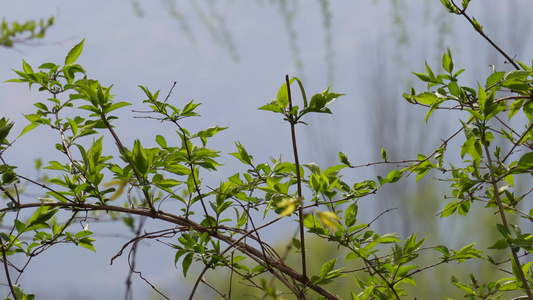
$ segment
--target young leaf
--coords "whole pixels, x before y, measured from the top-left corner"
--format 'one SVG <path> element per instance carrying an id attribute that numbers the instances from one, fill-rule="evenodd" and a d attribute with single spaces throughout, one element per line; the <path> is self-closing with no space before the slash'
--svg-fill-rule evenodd
<path id="1" fill-rule="evenodd" d="M 483 33 L 483 26 L 474 18 L 472 18 L 473 20 L 474 27 L 478 32 Z"/>
<path id="2" fill-rule="evenodd" d="M 289 97 L 286 83 L 284 83 L 279 90 L 277 96 L 276 100 L 279 107 L 284 109 L 285 108 L 288 106 L 289 102 Z M 289 80 L 289 84 L 291 84 L 295 79 L 293 78 Z"/>
<path id="3" fill-rule="evenodd" d="M 65 65 L 69 65 L 74 63 L 82 52 L 85 39 L 83 39 L 83 40 L 72 48 L 69 52 L 65 59 Z"/>
<path id="4" fill-rule="evenodd" d="M 140 174 L 144 177 L 148 174 L 150 167 L 147 155 L 139 140 L 138 139 L 134 141 L 133 154 L 133 162 L 134 166 Z"/>
<path id="5" fill-rule="evenodd" d="M 156 135 L 156 140 L 155 138 L 156 142 L 163 148 L 166 148 L 167 146 L 167 145 L 166 141 L 164 137 L 160 135 Z"/>
<path id="6" fill-rule="evenodd" d="M 449 73 L 451 74 L 453 70 L 454 65 L 453 64 L 450 48 L 448 46 L 448 53 L 444 53 L 442 61 L 442 65 L 444 69 L 445 70 Z"/>
<path id="7" fill-rule="evenodd" d="M 23 61 L 23 69 L 26 74 L 34 74 L 34 72 L 29 64 L 26 63 L 24 59 Z"/>
<path id="8" fill-rule="evenodd" d="M 320 278 L 325 278 L 327 274 L 333 270 L 335 265 L 336 259 L 334 259 L 327 262 L 321 267 L 320 274 Z"/>

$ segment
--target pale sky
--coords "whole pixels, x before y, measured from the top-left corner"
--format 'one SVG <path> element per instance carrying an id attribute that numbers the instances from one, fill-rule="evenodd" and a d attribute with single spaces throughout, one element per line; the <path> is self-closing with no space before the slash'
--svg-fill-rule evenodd
<path id="1" fill-rule="evenodd" d="M 331 83 L 332 91 L 347 94 L 332 105 L 333 116 L 322 115 L 308 119 L 311 123 L 309 128 L 300 127 L 300 149 L 304 162 L 336 163 L 337 151 L 343 151 L 354 164 L 370 162 L 380 150 L 370 143 L 375 134 L 373 112 L 389 108 L 376 106 L 373 97 L 387 97 L 387 101 L 399 102 L 400 112 L 410 109 L 400 94 L 408 91 L 407 84 L 414 81 L 420 91 L 423 87 L 410 72 L 423 72 L 425 60 L 437 70 L 441 63 L 437 59 L 450 45 L 458 68 L 472 68 L 465 77 L 469 84 L 489 73 L 488 62 L 476 60 L 487 47 L 485 42 L 469 28 L 462 17 L 439 14 L 443 9 L 438 1 L 420 1 L 420 5 L 406 4 L 403 17 L 410 39 L 410 45 L 404 47 L 397 44 L 389 1 L 331 1 L 334 82 L 328 82 L 324 28 L 318 1 L 298 1 L 294 25 L 298 35 L 296 43 L 304 65 L 300 75 L 294 63 L 286 30 L 278 7 L 269 1 L 225 1 L 217 8 L 224 15 L 238 54 L 238 61 L 233 59 L 227 48 L 215 42 L 203 23 L 187 3 L 179 6 L 187 16 L 194 40 L 188 39 L 177 20 L 170 18 L 161 1 L 140 5 L 145 14 L 141 19 L 134 12 L 131 1 L 34 1 L 8 1 L 3 4 L 2 15 L 8 22 L 56 16 L 56 23 L 49 31 L 46 37 L 30 46 L 19 46 L 14 49 L 0 49 L 0 82 L 15 77 L 11 69 L 21 70 L 23 59 L 35 68 L 46 62 L 62 63 L 70 48 L 85 38 L 84 50 L 78 61 L 92 78 L 99 79 L 104 86 L 114 85 L 112 91 L 117 100 L 135 103 L 133 109 L 143 109 L 144 94 L 136 85 L 146 85 L 151 91 L 161 90 L 161 97 L 165 97 L 174 80 L 178 83 L 170 100 L 175 103 L 201 102 L 202 119 L 187 120 L 192 128 L 199 129 L 217 125 L 231 127 L 210 141 L 210 146 L 222 150 L 222 175 L 229 176 L 244 169 L 231 167 L 237 161 L 224 153 L 235 151 L 234 141 L 239 140 L 258 161 L 267 161 L 268 157 L 282 153 L 285 159 L 291 159 L 288 127 L 279 116 L 256 109 L 274 98 L 286 74 L 303 77 L 308 95 L 323 91 Z M 119 238 L 104 238 L 104 242 L 96 243 L 97 254 L 71 245 L 58 245 L 34 259 L 24 274 L 21 283 L 26 291 L 35 292 L 38 299 L 117 299 L 123 297 L 125 279 L 128 270 L 124 257 L 109 267 L 109 260 L 126 240 Z M 62 157 L 53 149 L 58 137 L 43 127 L 24 136 L 4 155 L 19 167 L 18 172 L 33 174 L 33 159 L 41 157 L 46 161 Z M 16 136 L 27 123 L 21 114 L 33 113 L 34 101 L 44 101 L 47 96 L 34 89 L 30 92 L 25 84 L 1 83 L 0 88 L 0 117 L 6 116 L 17 122 L 12 134 Z M 144 247 L 140 254 L 140 267 L 151 280 L 177 293 L 176 278 L 182 273 L 173 266 L 173 254 L 167 247 Z M 521 24 L 504 24 L 488 16 L 496 10 L 503 17 L 531 11 L 528 1 L 510 1 L 509 5 L 481 6 L 473 0 L 472 11 L 490 35 L 503 39 L 501 43 L 508 45 L 516 31 L 509 30 L 510 26 L 524 30 Z M 130 106 L 121 111 L 117 131 L 130 148 L 134 139 L 141 138 L 145 147 L 155 145 L 154 134 L 162 134 L 171 139 L 174 129 L 154 121 L 133 119 Z M 442 48 L 437 48 L 438 28 L 432 16 L 450 22 L 452 34 L 445 37 Z M 509 54 L 527 58 L 533 51 L 530 35 L 525 31 L 524 43 L 514 50 L 508 48 Z M 143 299 L 150 288 L 135 276 L 136 299 Z M 504 68 L 504 58 L 492 54 L 497 66 Z M 423 113 L 418 115 L 413 124 L 422 127 Z M 349 175 L 361 180 L 367 176 L 364 172 Z M 214 183 L 224 178 L 220 175 L 211 174 Z M 183 291 L 188 291 L 191 285 L 185 282 Z M 0 294 L 7 288 L 0 286 Z M 480 71 L 483 76 L 474 77 Z"/>

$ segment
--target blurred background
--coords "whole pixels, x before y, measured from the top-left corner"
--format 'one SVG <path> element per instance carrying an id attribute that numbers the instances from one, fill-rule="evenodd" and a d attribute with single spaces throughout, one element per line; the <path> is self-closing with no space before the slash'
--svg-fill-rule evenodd
<path id="1" fill-rule="evenodd" d="M 298 127 L 301 162 L 315 162 L 323 168 L 338 163 L 338 151 L 345 153 L 354 166 L 380 160 L 382 147 L 388 152 L 389 160 L 415 159 L 418 152 L 428 154 L 461 126 L 457 114 L 439 111 L 424 124 L 425 109 L 408 104 L 401 95 L 413 86 L 419 91 L 426 89 L 411 72 L 424 72 L 425 60 L 436 73 L 440 71 L 442 54 L 450 46 L 456 70 L 465 68 L 460 84 L 472 86 L 483 81 L 492 71 L 490 64 L 500 71 L 511 69 L 504 59 L 479 36 L 462 17 L 449 14 L 439 1 L 371 0 L 362 1 L 210 0 L 184 1 L 67 1 L 47 2 L 33 0 L 3 2 L 1 16 L 7 22 L 55 18 L 55 23 L 47 32 L 45 38 L 16 44 L 11 48 L 0 47 L 0 82 L 16 77 L 12 70 L 22 70 L 22 58 L 34 68 L 47 61 L 61 64 L 71 47 L 85 38 L 84 50 L 78 61 L 92 78 L 99 79 L 103 86 L 113 85 L 112 92 L 118 101 L 130 101 L 135 105 L 122 110 L 115 125 L 127 146 L 139 137 L 145 147 L 155 145 L 154 134 L 172 136 L 173 130 L 150 120 L 134 119 L 130 109 L 143 110 L 144 93 L 136 86 L 142 85 L 165 96 L 176 81 L 170 101 L 182 104 L 191 100 L 202 103 L 199 112 L 203 117 L 185 125 L 200 129 L 217 125 L 230 127 L 210 141 L 211 147 L 222 151 L 221 161 L 226 164 L 215 174 L 207 174 L 207 181 L 216 183 L 243 169 L 228 153 L 235 151 L 234 141 L 241 141 L 256 161 L 266 161 L 271 156 L 292 160 L 288 126 L 279 116 L 256 109 L 275 97 L 287 74 L 301 78 L 308 94 L 324 91 L 331 84 L 331 91 L 346 94 L 331 105 L 332 115 L 311 116 L 305 121 L 310 125 Z M 129 268 L 125 258 L 117 259 L 110 267 L 109 260 L 127 240 L 127 230 L 117 225 L 95 224 L 93 232 L 110 230 L 108 235 L 99 236 L 95 253 L 69 245 L 58 245 L 32 261 L 19 282 L 25 290 L 37 294 L 37 299 L 119 299 L 123 297 Z M 361 222 L 368 222 L 386 209 L 397 208 L 373 224 L 376 231 L 382 233 L 396 232 L 404 237 L 418 231 L 419 237 L 431 234 L 426 243 L 433 246 L 444 240 L 458 249 L 477 240 L 479 247 L 489 246 L 485 242 L 496 231 L 492 228 L 483 231 L 487 216 L 479 214 L 474 225 L 465 223 L 466 219 L 456 215 L 442 220 L 436 215 L 446 205 L 447 185 L 436 185 L 442 174 L 429 174 L 417 185 L 413 175 L 361 201 Z M 484 27 L 484 31 L 511 56 L 520 61 L 528 60 L 533 52 L 530 11 L 533 6 L 529 0 L 472 1 L 468 10 Z M 189 293 L 195 276 L 183 280 L 181 271 L 173 266 L 174 254 L 167 248 L 147 243 L 140 248 L 137 268 L 155 285 L 174 299 Z M 4 154 L 12 164 L 19 166 L 18 172 L 36 176 L 33 159 L 53 160 L 61 156 L 54 149 L 57 137 L 44 127 L 28 133 Z M 433 294 L 457 298 L 462 292 L 449 283 L 451 274 L 474 273 L 484 279 L 491 279 L 487 266 L 452 263 L 428 270 L 416 279 L 419 287 L 409 294 L 420 299 L 431 299 Z M 34 112 L 33 103 L 45 100 L 46 95 L 31 91 L 24 84 L 2 83 L 0 87 L 0 116 L 15 120 L 14 137 L 28 124 L 23 115 Z M 349 183 L 386 175 L 395 165 L 346 170 L 344 179 Z M 134 299 L 161 299 L 137 276 L 133 276 Z M 344 255 L 322 243 L 312 243 L 313 250 L 343 261 Z M 213 291 L 202 285 L 196 299 L 214 299 Z M 287 239 L 273 231 L 267 239 L 275 243 Z M 432 253 L 417 262 L 422 265 L 436 260 L 437 254 Z M 222 274 L 215 272 L 207 275 L 215 282 Z M 473 236 L 463 229 L 479 227 Z M 0 292 L 7 295 L 7 288 L 0 285 Z"/>

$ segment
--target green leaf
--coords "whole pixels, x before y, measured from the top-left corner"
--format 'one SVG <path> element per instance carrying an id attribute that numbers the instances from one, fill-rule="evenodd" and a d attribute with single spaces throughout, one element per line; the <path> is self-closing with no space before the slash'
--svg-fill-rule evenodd
<path id="1" fill-rule="evenodd" d="M 381 150 L 381 156 L 384 161 L 388 161 L 386 160 L 388 159 L 386 150 L 383 148 Z"/>
<path id="2" fill-rule="evenodd" d="M 32 123 L 32 124 L 26 126 L 21 133 L 17 138 L 21 137 L 22 136 L 28 132 L 39 126 L 41 124 L 36 123 Z"/>
<path id="3" fill-rule="evenodd" d="M 451 81 L 448 85 L 448 89 L 450 93 L 451 94 L 456 97 L 459 97 L 460 95 L 460 89 L 456 81 Z"/>
<path id="4" fill-rule="evenodd" d="M 455 285 L 463 290 L 469 294 L 475 294 L 475 291 L 470 287 L 464 284 L 457 282 L 451 282 Z"/>
<path id="5" fill-rule="evenodd" d="M 46 69 L 50 70 L 58 68 L 59 66 L 55 65 L 57 64 L 51 63 L 44 63 L 39 66 L 39 69 Z"/>
<path id="6" fill-rule="evenodd" d="M 25 73 L 29 75 L 30 74 L 34 74 L 34 72 L 31 66 L 24 61 L 26 60 L 23 60 L 23 69 Z"/>
<path id="7" fill-rule="evenodd" d="M 118 102 L 113 104 L 108 108 L 106 110 L 107 114 L 108 113 L 112 111 L 122 107 L 131 105 L 131 103 L 125 102 Z"/>
<path id="8" fill-rule="evenodd" d="M 78 132 L 78 127 L 75 121 L 69 118 L 67 118 L 68 121 L 71 127 L 71 129 L 73 133 L 74 136 L 76 136 Z"/>
<path id="9" fill-rule="evenodd" d="M 321 267 L 320 274 L 320 278 L 325 278 L 327 274 L 327 273 L 331 272 L 334 268 L 334 267 L 336 260 L 337 259 L 334 259 L 327 262 Z"/>
<path id="10" fill-rule="evenodd" d="M 4 139 L 6 138 L 12 128 L 14 123 L 13 122 L 9 122 L 8 124 L 9 119 L 2 118 L 1 120 L 0 118 L 0 144 L 3 143 Z"/>
<path id="11" fill-rule="evenodd" d="M 445 70 L 449 73 L 451 74 L 453 70 L 453 63 L 450 49 L 448 46 L 448 53 L 444 53 L 442 61 L 442 65 L 444 69 Z"/>
<path id="12" fill-rule="evenodd" d="M 413 96 L 414 99 L 418 102 L 425 105 L 431 105 L 439 100 L 439 97 L 433 93 L 429 92 L 423 92 Z"/>
<path id="13" fill-rule="evenodd" d="M 496 224 L 498 230 L 502 235 L 505 239 L 508 236 L 510 236 L 510 233 L 508 228 L 502 224 Z"/>
<path id="14" fill-rule="evenodd" d="M 478 102 L 481 113 L 485 111 L 485 103 L 487 99 L 487 95 L 485 92 L 484 88 L 480 85 L 478 83 Z"/>
<path id="15" fill-rule="evenodd" d="M 277 113 L 283 113 L 283 109 L 279 106 L 277 104 L 273 104 L 272 103 L 265 105 L 258 108 L 258 109 L 263 110 L 271 111 Z"/>
<path id="16" fill-rule="evenodd" d="M 194 253 L 188 253 L 184 258 L 182 264 L 183 272 L 185 278 L 187 274 L 189 268 L 192 263 L 194 255 Z"/>
<path id="17" fill-rule="evenodd" d="M 490 75 L 486 80 L 486 87 L 489 87 L 501 81 L 505 74 L 505 72 L 501 71 L 503 72 L 495 72 Z"/>
<path id="18" fill-rule="evenodd" d="M 492 246 L 488 247 L 488 249 L 494 249 L 501 250 L 506 249 L 510 246 L 505 238 L 504 239 L 500 239 L 493 244 Z"/>
<path id="19" fill-rule="evenodd" d="M 2 174 L 2 177 L 3 185 L 18 183 L 18 179 L 16 173 L 10 170 Z"/>
<path id="20" fill-rule="evenodd" d="M 239 142 L 235 142 L 236 147 L 237 145 L 238 153 L 228 153 L 231 155 L 237 158 L 242 162 L 245 164 L 249 165 L 253 165 L 253 157 L 249 155 L 243 145 Z"/>
<path id="21" fill-rule="evenodd" d="M 69 52 L 65 59 L 65 65 L 69 65 L 74 63 L 82 52 L 85 39 L 83 39 L 83 40 L 72 48 Z"/>
<path id="22" fill-rule="evenodd" d="M 533 152 L 528 152 L 521 157 L 518 162 L 518 168 L 522 169 L 526 169 L 533 168 Z"/>
<path id="23" fill-rule="evenodd" d="M 14 220 L 15 226 L 16 228 L 18 233 L 23 233 L 26 228 L 26 224 L 25 224 L 19 220 L 17 219 Z"/>
<path id="24" fill-rule="evenodd" d="M 185 105 L 181 113 L 182 116 L 200 116 L 196 113 L 194 113 L 194 109 L 200 105 L 202 104 L 198 103 L 193 103 L 193 100 L 190 101 L 190 102 Z"/>
<path id="25" fill-rule="evenodd" d="M 292 241 L 293 248 L 294 246 L 299 252 L 301 249 L 301 243 L 299 239 L 293 238 Z"/>
<path id="26" fill-rule="evenodd" d="M 483 33 L 483 26 L 474 18 L 472 18 L 474 26 L 474 27 L 478 32 Z"/>
<path id="27" fill-rule="evenodd" d="M 134 167 L 135 167 L 142 177 L 146 177 L 150 169 L 150 167 L 147 155 L 144 148 L 142 147 L 141 142 L 137 139 L 134 143 L 133 151 L 132 155 Z"/>
<path id="28" fill-rule="evenodd" d="M 156 135 L 156 138 L 155 139 L 158 144 L 163 148 L 166 148 L 167 146 L 167 145 L 166 141 L 164 137 L 160 135 Z"/>
<path id="29" fill-rule="evenodd" d="M 300 89 L 304 103 L 304 108 L 307 108 L 308 106 L 308 102 L 304 88 L 302 83 L 299 78 L 295 77 L 292 78 L 295 80 L 296 80 L 300 88 Z"/>
<path id="30" fill-rule="evenodd" d="M 340 162 L 350 167 L 351 165 L 351 164 L 348 159 L 346 155 L 344 153 L 340 152 L 339 153 L 339 158 Z"/>
<path id="31" fill-rule="evenodd" d="M 96 252 L 96 251 L 92 243 L 92 242 L 96 241 L 94 239 L 87 237 L 85 237 L 80 239 L 79 238 L 78 243 L 79 245 L 85 248 L 93 251 Z"/>
<path id="32" fill-rule="evenodd" d="M 277 104 L 280 108 L 284 108 L 283 109 L 287 107 L 289 103 L 289 98 L 286 81 L 281 87 L 278 92 L 276 99 Z M 293 78 L 289 80 L 289 84 L 291 84 L 295 79 Z"/>
<path id="33" fill-rule="evenodd" d="M 509 116 L 508 120 L 509 120 L 515 115 L 519 112 L 523 105 L 525 101 L 524 99 L 519 99 L 521 100 L 514 101 L 510 106 L 509 112 Z"/>
<path id="34" fill-rule="evenodd" d="M 428 75 L 431 80 L 435 79 L 434 73 L 433 72 L 427 63 L 427 61 L 425 61 L 425 67 Z"/>
<path id="35" fill-rule="evenodd" d="M 458 204 L 457 202 L 452 202 L 448 204 L 447 204 L 443 210 L 440 217 L 443 218 L 447 217 L 451 215 L 457 210 Z"/>
<path id="36" fill-rule="evenodd" d="M 362 299 L 358 297 L 358 295 L 353 292 L 349 292 L 352 294 L 350 294 L 351 296 L 351 300 L 360 300 Z"/>
<path id="37" fill-rule="evenodd" d="M 430 77 L 426 74 L 423 73 L 411 72 L 415 75 L 421 80 L 425 82 L 427 82 L 431 81 Z"/>
<path id="38" fill-rule="evenodd" d="M 41 206 L 36 211 L 30 218 L 28 221 L 28 226 L 31 226 L 32 224 L 41 223 L 48 221 L 50 219 L 57 213 L 58 209 L 51 209 L 51 207 L 45 206 Z"/>
<path id="39" fill-rule="evenodd" d="M 307 214 L 304 218 L 303 223 L 304 227 L 311 229 L 314 228 L 322 228 L 321 224 L 318 218 L 313 214 Z"/>

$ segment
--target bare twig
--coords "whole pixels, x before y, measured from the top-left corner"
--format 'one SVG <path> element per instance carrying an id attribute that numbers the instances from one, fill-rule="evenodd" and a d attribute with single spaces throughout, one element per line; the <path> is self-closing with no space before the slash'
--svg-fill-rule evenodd
<path id="1" fill-rule="evenodd" d="M 138 271 L 135 270 L 131 262 L 131 257 L 133 250 L 134 248 L 135 250 L 135 244 L 130 251 L 128 257 L 128 263 L 132 272 L 138 274 L 140 278 L 146 282 L 150 287 L 164 298 L 168 300 L 171 300 L 159 290 L 147 279 L 142 275 L 142 272 Z"/>
<path id="2" fill-rule="evenodd" d="M 466 11 L 455 4 L 454 0 L 451 0 L 451 2 L 461 15 L 463 15 L 474 28 L 483 38 L 489 42 L 494 49 L 495 49 L 506 58 L 508 62 L 512 64 L 515 68 L 516 70 L 520 70 L 520 67 L 516 63 L 513 58 L 512 58 L 506 53 L 497 45 L 480 29 L 475 25 L 473 20 L 466 12 Z"/>
<path id="3" fill-rule="evenodd" d="M 136 263 L 137 245 L 139 244 L 136 242 L 132 244 L 131 254 L 131 258 L 132 256 L 130 267 L 130 271 L 128 275 L 125 283 L 126 285 L 126 290 L 124 299 L 129 300 L 133 299 L 132 282 L 132 278 L 134 271 Z M 135 231 L 135 235 L 136 237 L 140 237 L 146 218 L 147 217 L 140 217 L 139 223 L 137 228 Z"/>

